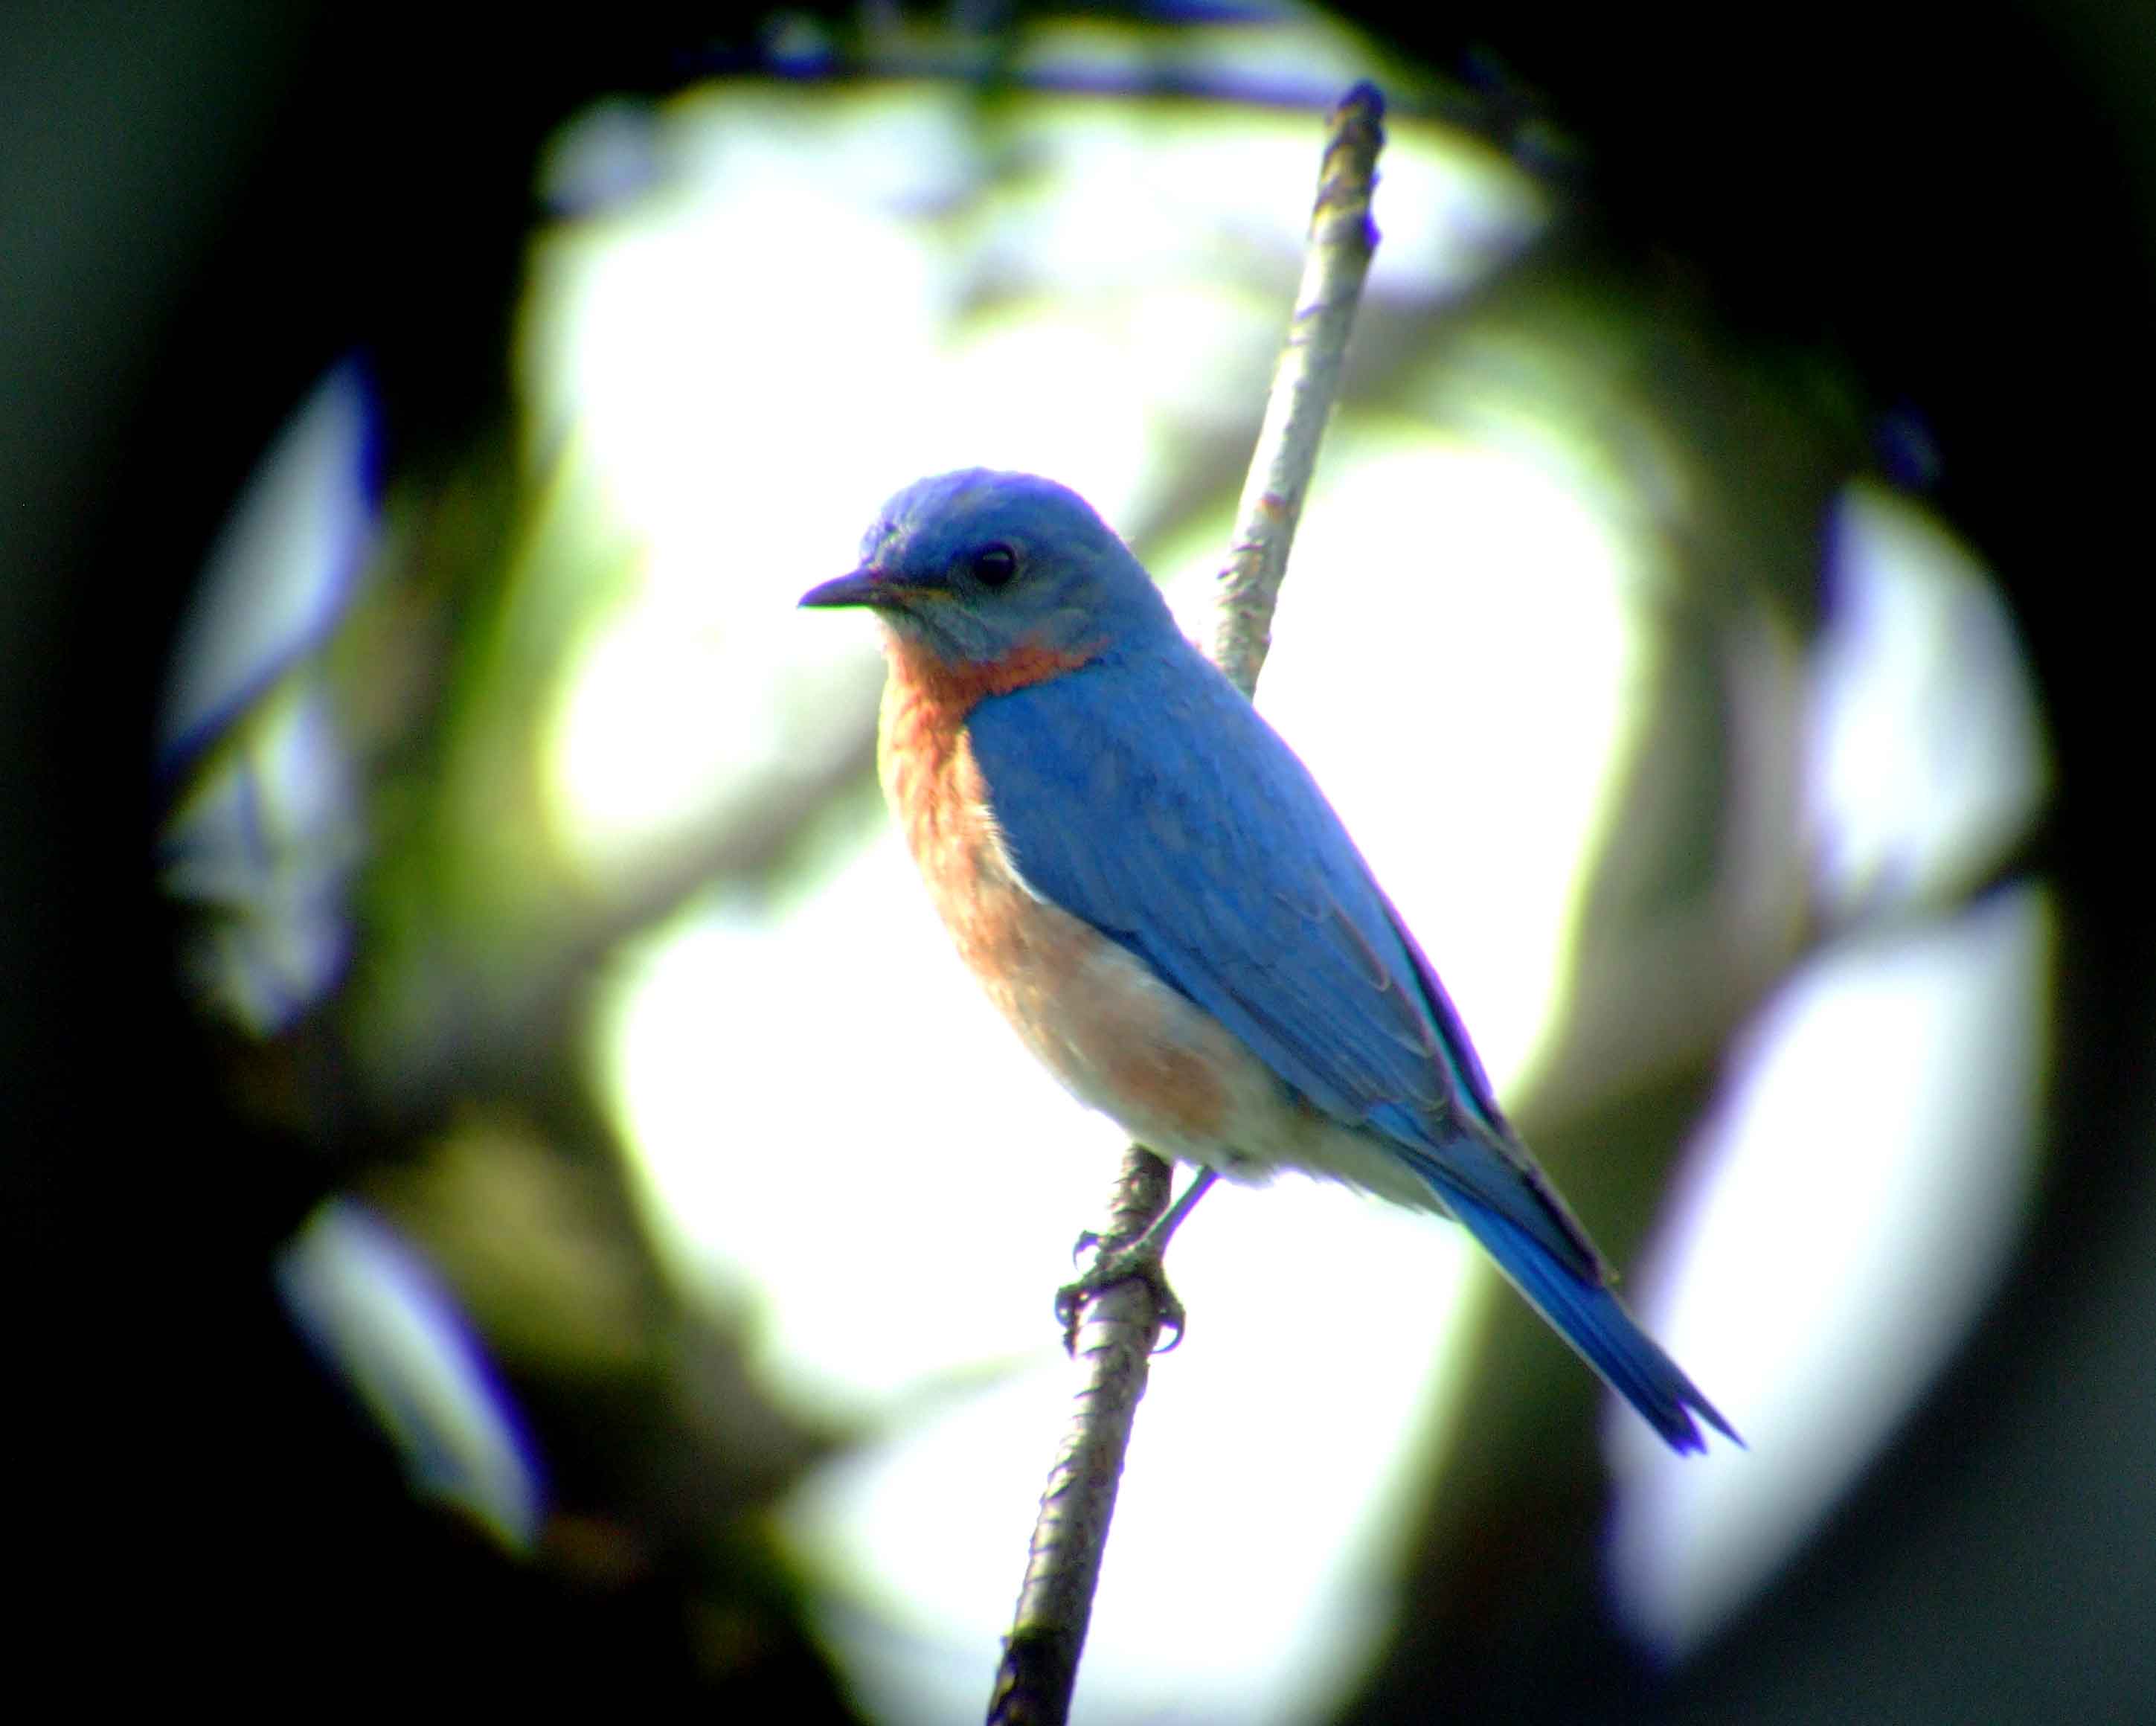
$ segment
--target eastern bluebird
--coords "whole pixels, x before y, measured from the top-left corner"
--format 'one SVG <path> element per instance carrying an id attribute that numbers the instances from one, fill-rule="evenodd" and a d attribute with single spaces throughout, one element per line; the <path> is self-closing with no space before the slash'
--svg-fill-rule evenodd
<path id="1" fill-rule="evenodd" d="M 880 717 L 880 777 L 933 899 L 962 956 L 1029 1047 L 1071 1092 L 1158 1153 L 1231 1178 L 1260 1180 L 1285 1166 L 1337 1179 L 1404 1205 L 1447 1214 L 1466 1227 L 1529 1302 L 1679 1451 L 1705 1448 L 1693 1412 L 1734 1440 L 1732 1428 L 1620 1306 L 1599 1252 L 1509 1126 L 1445 988 L 1301 762 L 1242 695 L 1182 634 L 1145 568 L 1080 496 L 1043 478 L 973 470 L 922 480 L 893 497 L 865 539 L 861 568 L 807 593 L 803 605 L 871 607 L 882 622 L 890 670 Z"/>

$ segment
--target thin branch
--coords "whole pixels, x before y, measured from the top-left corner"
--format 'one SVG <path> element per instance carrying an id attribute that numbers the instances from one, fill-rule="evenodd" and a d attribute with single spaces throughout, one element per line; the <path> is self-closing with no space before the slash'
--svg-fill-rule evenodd
<path id="1" fill-rule="evenodd" d="M 1229 559 L 1220 573 L 1212 657 L 1246 695 L 1251 695 L 1270 644 L 1271 619 L 1323 431 L 1336 398 L 1348 341 L 1378 234 L 1368 213 L 1382 135 L 1383 99 L 1368 83 L 1357 85 L 1334 110 L 1306 249 L 1306 263 L 1290 332 L 1276 371 L 1265 416 L 1242 496 Z"/>
<path id="2" fill-rule="evenodd" d="M 1320 442 L 1338 386 L 1345 347 L 1377 235 L 1368 217 L 1384 105 L 1378 90 L 1365 82 L 1353 88 L 1332 111 L 1296 305 L 1245 486 L 1229 561 L 1222 571 L 1213 659 L 1249 695 L 1270 645 L 1270 621 Z M 1041 1503 L 1019 1600 L 987 1713 L 990 1726 L 1060 1726 L 1066 1718 L 1132 1425 L 1163 1323 L 1152 1287 L 1134 1279 L 1110 1286 L 1085 1306 L 1075 1352 L 1084 1374 Z M 1167 1208 L 1172 1188 L 1170 1166 L 1136 1143 L 1127 1149 L 1100 1249 L 1104 1253 L 1137 1238 Z"/>
<path id="3" fill-rule="evenodd" d="M 1081 1381 L 1041 1500 L 1020 1595 L 986 1717 L 992 1726 L 1061 1726 L 1067 1714 L 1129 1439 L 1161 1328 L 1160 1312 L 1151 1286 L 1135 1279 L 1110 1286 L 1086 1304 L 1075 1354 L 1082 1368 Z M 1168 1205 L 1172 1186 L 1171 1166 L 1136 1144 L 1129 1147 L 1111 1199 L 1105 1250 L 1116 1241 L 1135 1239 Z"/>

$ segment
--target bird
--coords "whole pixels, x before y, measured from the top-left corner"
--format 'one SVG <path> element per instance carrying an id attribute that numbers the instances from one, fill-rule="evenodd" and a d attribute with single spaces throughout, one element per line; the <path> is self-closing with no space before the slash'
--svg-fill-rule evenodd
<path id="1" fill-rule="evenodd" d="M 1184 635 L 1144 565 L 1081 496 L 1043 476 L 975 468 L 923 478 L 890 498 L 864 537 L 859 567 L 803 594 L 804 608 L 866 607 L 878 619 L 888 668 L 879 718 L 879 776 L 931 897 L 961 957 L 1031 1051 L 1071 1093 L 1160 1156 L 1197 1168 L 1194 1186 L 1162 1220 L 1171 1227 L 1216 1176 L 1256 1183 L 1292 1168 L 1457 1221 L 1569 1345 L 1679 1453 L 1706 1449 L 1701 1421 L 1741 1445 L 1735 1430 L 1619 1301 L 1609 1266 L 1509 1123 L 1447 990 L 1307 768 L 1245 696 Z"/>

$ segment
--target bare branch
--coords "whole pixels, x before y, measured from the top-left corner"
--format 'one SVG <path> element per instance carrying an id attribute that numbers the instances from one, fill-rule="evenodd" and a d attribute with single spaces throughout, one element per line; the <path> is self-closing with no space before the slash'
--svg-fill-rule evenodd
<path id="1" fill-rule="evenodd" d="M 1213 658 L 1248 696 L 1270 645 L 1270 623 L 1323 429 L 1337 393 L 1347 342 L 1376 237 L 1368 213 L 1382 132 L 1383 97 L 1366 82 L 1353 88 L 1333 110 L 1306 250 L 1306 268 L 1240 506 L 1229 559 L 1222 571 Z M 1152 1287 L 1133 1279 L 1111 1286 L 1086 1304 L 1074 1352 L 1085 1372 L 1041 1503 L 1020 1598 L 988 1707 L 989 1726 L 1060 1726 L 1066 1718 L 1127 1443 L 1163 1319 Z M 1173 1186 L 1169 1165 L 1135 1143 L 1127 1152 L 1100 1251 L 1105 1254 L 1136 1239 L 1167 1210 Z"/>
<path id="2" fill-rule="evenodd" d="M 1162 1324 L 1152 1287 L 1136 1279 L 1110 1286 L 1086 1307 L 1075 1354 L 1083 1367 L 1082 1379 L 1041 1500 L 1022 1590 L 987 1715 L 990 1726 L 1059 1726 L 1065 1720 L 1131 1431 Z M 1168 1205 L 1172 1185 L 1170 1165 L 1136 1144 L 1129 1148 L 1110 1204 L 1109 1240 L 1134 1240 Z"/>
<path id="3" fill-rule="evenodd" d="M 1334 110 L 1306 245 L 1306 263 L 1290 331 L 1275 374 L 1266 414 L 1241 499 L 1229 559 L 1221 572 L 1212 657 L 1246 695 L 1251 694 L 1269 645 L 1270 621 L 1324 429 L 1336 397 L 1349 333 L 1378 235 L 1368 215 L 1380 146 L 1383 100 L 1373 85 L 1357 85 Z"/>

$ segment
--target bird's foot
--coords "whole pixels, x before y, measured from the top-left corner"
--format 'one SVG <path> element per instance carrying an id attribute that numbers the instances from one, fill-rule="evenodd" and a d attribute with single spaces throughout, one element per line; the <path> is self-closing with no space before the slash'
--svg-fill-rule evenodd
<path id="1" fill-rule="evenodd" d="M 1062 1327 L 1066 1353 L 1075 1353 L 1078 1331 L 1087 1303 L 1112 1287 L 1133 1281 L 1142 1282 L 1151 1293 L 1158 1323 L 1173 1334 L 1154 1348 L 1157 1354 L 1166 1354 L 1179 1344 L 1184 1333 L 1186 1317 L 1184 1307 L 1166 1279 L 1160 1240 L 1143 1237 L 1109 1251 L 1099 1251 L 1093 1262 L 1078 1279 L 1058 1290 L 1055 1311 Z M 1080 1238 L 1078 1252 L 1095 1251 L 1101 1247 L 1100 1237 L 1089 1232 Z"/>

